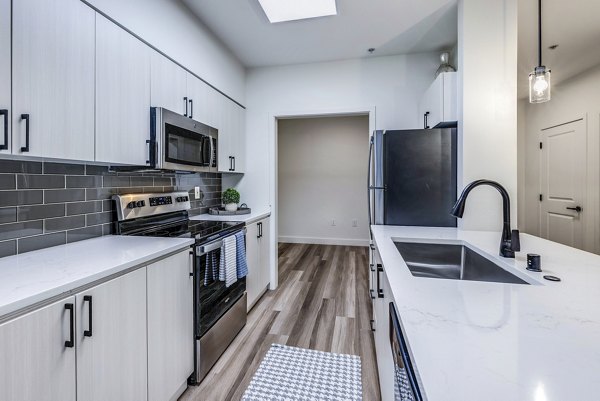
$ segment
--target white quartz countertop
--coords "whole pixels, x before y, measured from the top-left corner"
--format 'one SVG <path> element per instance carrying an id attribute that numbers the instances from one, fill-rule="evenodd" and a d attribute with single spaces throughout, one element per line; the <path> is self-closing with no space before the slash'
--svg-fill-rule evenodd
<path id="1" fill-rule="evenodd" d="M 191 220 L 223 221 L 228 221 L 243 222 L 249 224 L 267 217 L 272 213 L 268 210 L 263 210 L 261 211 L 251 212 L 250 214 L 236 215 L 219 215 L 203 214 L 190 217 Z"/>
<path id="2" fill-rule="evenodd" d="M 73 290 L 133 267 L 139 266 L 173 252 L 184 249 L 193 243 L 193 239 L 123 236 L 106 236 L 7 257 L 0 258 L 0 319 L 4 316 L 56 296 L 67 295 Z"/>
<path id="3" fill-rule="evenodd" d="M 500 234 L 493 232 L 472 232 L 446 228 L 372 226 L 374 239 L 381 256 L 421 386 L 421 390 L 428 401 L 528 401 L 599 400 L 600 394 L 600 256 L 575 249 L 529 235 L 521 234 L 521 250 L 514 260 L 498 256 Z M 534 284 L 527 285 L 412 277 L 393 240 L 442 243 L 462 243 L 500 264 L 507 270 Z M 535 273 L 525 270 L 527 252 L 541 254 L 543 273 Z M 542 279 L 543 274 L 561 277 L 561 282 L 552 282 Z"/>

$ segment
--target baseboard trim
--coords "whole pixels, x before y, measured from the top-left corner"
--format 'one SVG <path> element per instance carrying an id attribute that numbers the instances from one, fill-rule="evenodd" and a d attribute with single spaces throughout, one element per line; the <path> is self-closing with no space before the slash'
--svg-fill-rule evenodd
<path id="1" fill-rule="evenodd" d="M 328 245 L 355 246 L 369 246 L 369 239 L 354 239 L 332 238 L 299 237 L 295 236 L 279 236 L 278 242 L 289 243 L 311 244 Z"/>

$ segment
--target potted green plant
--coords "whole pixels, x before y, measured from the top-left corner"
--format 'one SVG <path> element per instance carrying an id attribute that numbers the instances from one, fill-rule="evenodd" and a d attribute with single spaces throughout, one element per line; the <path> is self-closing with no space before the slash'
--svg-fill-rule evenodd
<path id="1" fill-rule="evenodd" d="M 235 188 L 229 188 L 223 192 L 222 197 L 222 201 L 225 206 L 225 210 L 230 212 L 237 211 L 240 198 L 240 194 Z"/>

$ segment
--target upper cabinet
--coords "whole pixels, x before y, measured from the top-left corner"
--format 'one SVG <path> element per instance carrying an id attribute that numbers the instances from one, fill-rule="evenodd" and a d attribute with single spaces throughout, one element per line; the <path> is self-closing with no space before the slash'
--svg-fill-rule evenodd
<path id="1" fill-rule="evenodd" d="M 186 82 L 188 73 L 178 65 L 158 52 L 153 51 L 151 58 L 151 107 L 162 107 L 174 112 L 187 116 L 189 112 L 189 105 Z"/>
<path id="2" fill-rule="evenodd" d="M 150 127 L 151 85 L 151 49 L 136 38 L 99 14 L 96 21 L 96 161 L 135 165 L 145 165 L 148 159 L 149 149 L 146 141 L 149 140 Z"/>
<path id="3" fill-rule="evenodd" d="M 11 0 L 0 0 L 0 153 L 11 153 L 10 135 L 11 115 L 11 34 Z"/>
<path id="4" fill-rule="evenodd" d="M 219 135 L 219 149 L 218 153 L 219 165 L 219 171 L 223 172 L 242 173 L 245 171 L 245 110 L 234 102 L 223 96 L 220 100 L 220 111 L 219 116 L 220 120 Z"/>
<path id="5" fill-rule="evenodd" d="M 420 114 L 423 119 L 423 128 L 434 128 L 439 127 L 452 126 L 456 124 L 458 119 L 457 106 L 457 72 L 444 72 L 439 75 L 425 93 L 419 105 Z"/>
<path id="6" fill-rule="evenodd" d="M 95 34 L 94 30 L 95 12 L 79 0 L 20 0 L 13 2 L 12 19 L 12 152 L 17 155 L 27 155 L 80 160 L 94 160 L 94 62 Z M 6 29 L 3 20 L 0 29 Z M 6 36 L 2 34 L 0 40 L 5 41 Z M 5 18 L 3 11 L 0 18 Z M 4 56 L 0 62 L 4 64 Z"/>

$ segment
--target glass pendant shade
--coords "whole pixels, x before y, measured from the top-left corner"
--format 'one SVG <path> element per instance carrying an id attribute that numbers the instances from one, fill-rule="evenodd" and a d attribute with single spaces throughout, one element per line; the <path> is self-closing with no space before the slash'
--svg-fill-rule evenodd
<path id="1" fill-rule="evenodd" d="M 549 101 L 551 98 L 551 71 L 546 69 L 543 65 L 535 68 L 535 70 L 529 74 L 529 99 L 530 103 L 541 103 Z"/>

